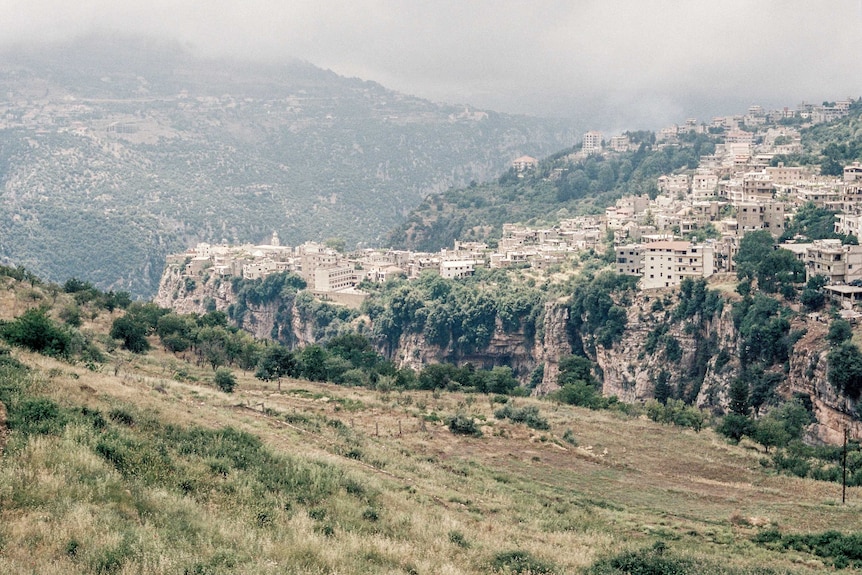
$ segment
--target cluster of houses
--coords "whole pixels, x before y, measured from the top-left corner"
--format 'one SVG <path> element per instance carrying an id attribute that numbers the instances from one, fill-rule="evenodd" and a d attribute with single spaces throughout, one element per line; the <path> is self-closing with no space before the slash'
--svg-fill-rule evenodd
<path id="1" fill-rule="evenodd" d="M 296 273 L 307 282 L 309 290 L 322 298 L 349 305 L 357 305 L 368 296 L 357 287 L 364 281 L 383 282 L 395 277 L 414 279 L 427 270 L 449 279 L 470 276 L 479 268 L 546 267 L 563 262 L 574 253 L 588 249 L 601 249 L 605 232 L 602 217 L 572 218 L 551 229 L 535 229 L 507 224 L 497 249 L 492 249 L 485 243 L 456 241 L 453 249 L 443 249 L 436 253 L 386 249 L 367 249 L 345 254 L 317 242 L 307 242 L 295 247 L 282 246 L 276 232 L 267 244 L 231 246 L 227 244 L 215 245 L 201 243 L 185 252 L 168 256 L 167 265 L 179 266 L 188 277 L 217 276 L 226 278 L 237 277 L 253 280 L 263 278 L 273 273 L 288 271 Z"/>
<path id="2" fill-rule="evenodd" d="M 268 244 L 238 246 L 201 244 L 185 253 L 169 256 L 168 263 L 183 265 L 188 275 L 216 274 L 223 277 L 263 278 L 274 272 L 291 271 L 303 277 L 312 292 L 324 298 L 355 305 L 366 296 L 358 287 L 363 281 L 382 282 L 397 276 L 412 279 L 429 270 L 446 278 L 468 277 L 478 268 L 529 267 L 543 269 L 564 262 L 580 251 L 605 249 L 605 239 L 613 235 L 617 273 L 641 277 L 641 289 L 677 287 L 686 277 L 697 278 L 734 270 L 734 256 L 745 232 L 766 229 L 776 239 L 784 234 L 787 220 L 802 206 L 810 203 L 836 211 L 835 232 L 857 235 L 862 227 L 862 165 L 855 163 L 844 168 L 843 177 L 822 176 L 816 168 L 784 165 L 773 161 L 776 155 L 802 151 L 798 129 L 777 120 L 799 116 L 810 122 L 828 121 L 848 112 L 850 102 L 838 102 L 829 106 L 801 106 L 797 109 L 767 112 L 754 105 L 745 116 L 717 118 L 709 126 L 692 121 L 662 130 L 656 137 L 657 146 L 677 146 L 680 135 L 691 132 L 707 133 L 720 127 L 725 139 L 712 154 L 700 157 L 699 167 L 686 173 L 664 175 L 658 179 L 656 196 L 630 196 L 622 198 L 600 215 L 567 219 L 550 228 L 534 228 L 507 223 L 496 248 L 481 242 L 455 242 L 454 248 L 432 253 L 373 248 L 345 254 L 312 241 L 295 247 L 281 246 L 276 232 Z M 862 261 L 862 247 L 828 239 L 802 243 L 792 241 L 783 245 L 804 262 L 809 275 L 825 275 L 835 293 L 843 297 L 862 297 Z M 580 154 L 610 154 L 631 146 L 626 135 L 612 137 L 606 150 L 600 132 L 587 132 Z M 525 155 L 512 162 L 516 173 L 535 169 L 539 161 Z"/>

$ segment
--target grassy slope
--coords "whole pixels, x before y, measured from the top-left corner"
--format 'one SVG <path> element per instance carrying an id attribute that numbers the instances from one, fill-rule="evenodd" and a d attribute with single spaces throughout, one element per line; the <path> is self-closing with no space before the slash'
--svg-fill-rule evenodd
<path id="1" fill-rule="evenodd" d="M 577 572 L 602 556 L 666 541 L 671 551 L 734 566 L 765 566 L 805 573 L 825 570 L 812 555 L 794 552 L 781 555 L 748 542 L 758 524 L 776 524 L 784 531 L 860 530 L 860 488 L 849 489 L 848 505 L 840 506 L 840 485 L 766 475 L 759 466 L 760 452 L 751 445 L 731 446 L 708 430 L 699 434 L 619 415 L 536 402 L 552 426 L 546 433 L 495 420 L 489 397 L 423 392 L 388 393 L 284 380 L 281 390 L 240 373 L 238 393 L 226 396 L 205 383 L 212 373 L 158 352 L 136 358 L 120 353 L 99 372 L 17 351 L 13 354 L 33 368 L 23 384 L 32 395 L 48 397 L 65 408 L 100 410 L 107 422 L 101 430 L 75 420 L 59 435 L 32 436 L 25 442 L 14 430 L 0 462 L 0 573 L 486 573 L 498 552 L 523 549 L 563 573 Z M 247 467 L 226 463 L 230 456 L 180 454 L 191 429 L 214 430 L 227 426 L 250 433 L 284 463 L 282 476 L 302 481 L 270 491 L 258 465 L 267 457 L 251 449 Z M 99 452 L 98 444 L 122 440 L 151 455 L 126 475 Z M 455 437 L 430 414 L 447 415 L 460 410 L 488 420 L 481 438 Z M 12 292 L 1 290 L 0 314 L 27 303 Z M 83 328 L 104 333 L 111 318 L 103 315 Z M 170 374 L 183 366 L 196 381 L 177 382 Z M 578 448 L 559 439 L 567 429 L 574 431 Z M 131 415 L 131 426 L 109 417 L 111 412 Z"/>

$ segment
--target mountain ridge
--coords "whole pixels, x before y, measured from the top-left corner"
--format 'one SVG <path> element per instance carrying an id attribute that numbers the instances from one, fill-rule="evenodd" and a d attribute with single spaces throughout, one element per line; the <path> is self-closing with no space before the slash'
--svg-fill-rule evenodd
<path id="1" fill-rule="evenodd" d="M 49 61 L 40 53 L 6 54 L 0 67 L 0 210 L 0 256 L 57 282 L 76 275 L 103 288 L 126 290 L 146 298 L 155 292 L 164 256 L 203 241 L 259 242 L 276 230 L 287 244 L 338 236 L 351 245 L 378 243 L 428 193 L 497 176 L 513 158 L 527 152 L 544 155 L 574 140 L 574 131 L 555 120 L 520 117 L 434 103 L 388 90 L 375 82 L 346 78 L 303 62 L 255 67 L 241 63 L 198 59 L 166 49 L 133 57 L 123 50 L 94 64 L 85 57 L 96 49 L 85 46 Z"/>

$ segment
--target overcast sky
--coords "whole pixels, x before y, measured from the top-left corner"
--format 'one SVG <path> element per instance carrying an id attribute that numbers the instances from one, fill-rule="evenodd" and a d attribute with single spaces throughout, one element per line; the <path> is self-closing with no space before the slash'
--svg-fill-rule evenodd
<path id="1" fill-rule="evenodd" d="M 389 88 L 439 101 L 464 103 L 505 112 L 572 117 L 596 123 L 599 129 L 654 128 L 692 116 L 704 120 L 718 113 L 739 113 L 754 103 L 770 107 L 862 96 L 862 0 L 411 0 L 0 0 L 0 44 L 40 41 L 60 41 L 100 32 L 154 35 L 174 40 L 200 54 L 273 60 L 299 58 L 341 74 L 379 82 Z"/>

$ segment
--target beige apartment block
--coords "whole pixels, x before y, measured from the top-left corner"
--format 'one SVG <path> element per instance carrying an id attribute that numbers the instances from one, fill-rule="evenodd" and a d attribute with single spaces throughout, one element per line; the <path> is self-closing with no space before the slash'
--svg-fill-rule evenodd
<path id="1" fill-rule="evenodd" d="M 714 272 L 714 249 L 712 245 L 695 245 L 685 241 L 668 241 L 664 242 L 656 242 L 642 246 L 641 258 L 642 264 L 642 278 L 640 285 L 642 289 L 650 289 L 676 287 L 686 278 L 703 278 L 710 277 Z"/>
<path id="2" fill-rule="evenodd" d="M 526 171 L 535 169 L 538 165 L 539 161 L 537 159 L 530 156 L 524 155 L 512 161 L 512 167 L 516 172 L 521 173 Z"/>
<path id="3" fill-rule="evenodd" d="M 583 135 L 583 139 L 582 152 L 587 155 L 597 153 L 601 153 L 602 149 L 602 132 L 590 131 Z"/>
<path id="4" fill-rule="evenodd" d="M 785 205 L 781 202 L 770 201 L 768 202 L 740 202 L 735 204 L 736 212 L 737 232 L 742 233 L 764 229 L 769 230 L 772 236 L 777 238 L 785 232 Z"/>
<path id="5" fill-rule="evenodd" d="M 329 292 L 356 286 L 358 282 L 357 271 L 353 264 L 342 264 L 336 266 L 321 268 L 317 268 L 313 271 L 312 284 L 316 292 Z"/>
<path id="6" fill-rule="evenodd" d="M 862 280 L 862 246 L 852 245 L 842 245 L 839 239 L 824 239 L 814 241 L 807 251 L 805 260 L 807 279 L 817 275 L 826 277 L 830 284 L 846 284 L 856 280 Z"/>

